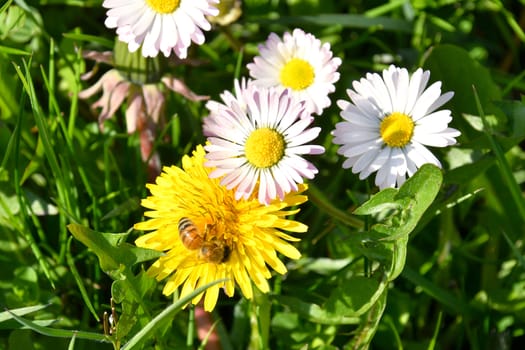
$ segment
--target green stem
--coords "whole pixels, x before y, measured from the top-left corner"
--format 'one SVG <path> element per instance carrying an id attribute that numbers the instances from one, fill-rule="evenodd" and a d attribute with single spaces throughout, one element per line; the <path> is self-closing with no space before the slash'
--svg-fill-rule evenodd
<path id="1" fill-rule="evenodd" d="M 269 349 L 269 332 L 271 317 L 271 303 L 267 294 L 259 292 L 258 290 L 254 290 L 254 299 L 251 304 L 251 314 L 250 318 L 251 328 L 251 333 L 249 349 L 261 349 L 259 350 Z"/>
<path id="2" fill-rule="evenodd" d="M 329 200 L 317 187 L 310 183 L 308 186 L 308 193 L 310 201 L 320 209 L 325 212 L 330 216 L 338 220 L 351 227 L 361 230 L 364 228 L 364 221 L 361 219 L 353 215 L 339 209 L 332 205 Z"/>

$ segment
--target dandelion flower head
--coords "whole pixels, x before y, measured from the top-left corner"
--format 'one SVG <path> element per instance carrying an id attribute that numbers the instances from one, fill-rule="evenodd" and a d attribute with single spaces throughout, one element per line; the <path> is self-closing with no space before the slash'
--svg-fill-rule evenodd
<path id="1" fill-rule="evenodd" d="M 191 156 L 184 156 L 181 168 L 175 166 L 165 167 L 155 183 L 147 186 L 152 194 L 142 201 L 142 205 L 150 210 L 144 213 L 148 220 L 135 224 L 137 230 L 153 231 L 138 238 L 135 243 L 139 246 L 165 252 L 147 271 L 158 280 L 168 279 L 162 291 L 168 296 L 181 286 L 180 296 L 184 297 L 200 286 L 225 278 L 225 282 L 212 286 L 191 301 L 196 305 L 204 294 L 204 309 L 210 312 L 216 305 L 220 288 L 229 296 L 234 296 L 235 285 L 239 287 L 245 298 L 253 298 L 252 284 L 265 293 L 269 291 L 268 279 L 272 276 L 271 269 L 280 274 L 285 274 L 287 270 L 277 253 L 292 259 L 299 259 L 300 252 L 290 243 L 299 240 L 285 232 L 305 232 L 308 228 L 303 224 L 285 217 L 299 212 L 288 208 L 305 202 L 308 198 L 300 193 L 306 189 L 305 185 L 300 186 L 297 192 L 289 193 L 280 201 L 275 201 L 267 205 L 260 204 L 255 197 L 237 200 L 233 192 L 220 185 L 219 179 L 209 179 L 210 169 L 204 166 L 205 152 L 203 146 L 198 146 Z"/>
<path id="2" fill-rule="evenodd" d="M 343 168 L 351 168 L 353 173 L 359 173 L 359 178 L 364 179 L 377 171 L 375 183 L 381 189 L 389 187 L 399 187 L 426 162 L 441 167 L 439 160 L 425 146 L 442 147 L 454 145 L 461 132 L 448 126 L 452 119 L 450 110 L 437 110 L 454 96 L 452 91 L 441 94 L 441 82 L 436 82 L 427 87 L 430 75 L 430 71 L 423 71 L 420 67 L 411 76 L 406 69 L 392 66 L 382 71 L 382 75 L 375 73 L 368 73 L 365 78 L 353 82 L 353 89 L 346 90 L 351 101 L 341 100 L 337 104 L 342 110 L 340 114 L 344 121 L 338 123 L 332 133 L 334 137 L 333 142 L 341 146 L 337 152 L 347 158 L 343 164 Z"/>
<path id="3" fill-rule="evenodd" d="M 306 109 L 313 114 L 321 114 L 323 109 L 332 105 L 328 95 L 336 90 L 334 85 L 339 79 L 338 69 L 342 62 L 340 58 L 333 56 L 329 43 L 323 43 L 313 35 L 297 28 L 292 33 L 286 32 L 281 39 L 276 33 L 271 33 L 265 43 L 259 46 L 259 55 L 254 58 L 253 63 L 248 64 L 249 73 L 256 85 L 264 87 L 279 87 L 283 89 L 290 88 L 293 93 L 306 102 Z"/>
<path id="4" fill-rule="evenodd" d="M 287 89 L 257 87 L 250 81 L 235 81 L 235 95 L 227 91 L 221 95 L 223 102 L 209 101 L 206 106 L 211 113 L 203 121 L 203 134 L 208 137 L 208 143 L 205 147 L 207 161 L 205 165 L 215 169 L 209 174 L 213 178 L 221 178 L 221 183 L 229 189 L 235 189 L 236 199 L 248 199 L 255 191 L 261 203 L 267 204 L 276 198 L 283 199 L 287 193 L 298 190 L 298 184 L 303 183 L 303 178 L 312 179 L 318 171 L 314 165 L 301 156 L 305 155 L 322 154 L 325 148 L 318 145 L 306 144 L 318 136 L 320 127 L 310 127 L 314 118 L 305 110 L 304 101 L 299 100 Z"/>

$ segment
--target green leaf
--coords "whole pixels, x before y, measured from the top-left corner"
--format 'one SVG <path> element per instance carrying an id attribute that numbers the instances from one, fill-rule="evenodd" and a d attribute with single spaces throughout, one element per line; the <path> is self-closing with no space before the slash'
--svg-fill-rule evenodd
<path id="1" fill-rule="evenodd" d="M 137 247 L 124 242 L 129 233 L 104 233 L 98 232 L 84 226 L 73 223 L 67 226 L 73 236 L 93 251 L 97 255 L 101 267 L 103 271 L 115 279 L 120 279 L 121 272 L 124 267 L 130 267 L 137 263 L 160 257 L 163 253 L 156 251 Z"/>
<path id="2" fill-rule="evenodd" d="M 134 264 L 151 259 L 159 257 L 163 253 L 152 250 L 137 247 L 123 242 L 128 233 L 100 233 L 78 224 L 69 224 L 68 228 L 75 238 L 83 243 L 97 255 L 102 270 L 126 289 L 128 294 L 126 294 L 130 302 L 134 300 L 141 306 L 145 314 L 149 315 L 148 309 L 143 299 L 144 292 L 139 279 L 132 273 L 131 268 Z"/>
<path id="3" fill-rule="evenodd" d="M 441 170 L 437 167 L 431 164 L 424 164 L 418 171 L 403 184 L 399 190 L 389 188 L 381 191 L 376 194 L 368 201 L 364 203 L 353 212 L 359 215 L 368 215 L 394 209 L 394 213 L 390 216 L 399 216 L 389 228 L 387 223 L 373 225 L 372 230 L 379 233 L 390 234 L 390 239 L 396 239 L 409 234 L 414 229 L 422 215 L 432 203 L 436 196 L 442 184 L 442 177 Z"/>
<path id="4" fill-rule="evenodd" d="M 473 98 L 472 86 L 476 87 L 483 107 L 486 108 L 491 101 L 501 100 L 500 90 L 498 86 L 494 83 L 489 70 L 473 60 L 465 49 L 454 45 L 444 44 L 436 47 L 432 49 L 424 63 L 424 67 L 430 70 L 432 79 L 442 81 L 444 90 L 454 90 L 454 97 L 449 103 L 453 105 L 455 110 L 474 115 L 479 111 Z M 454 61 L 454 65 L 449 63 Z"/>
<path id="5" fill-rule="evenodd" d="M 388 283 L 386 275 L 382 274 L 380 279 L 373 277 L 369 278 L 362 276 L 354 276 L 341 282 L 341 283 L 331 294 L 325 303 L 324 308 L 330 313 L 336 316 L 343 317 L 358 317 L 369 311 L 372 306 L 376 303 L 385 290 Z"/>
<path id="6" fill-rule="evenodd" d="M 376 332 L 386 306 L 388 290 L 384 290 L 384 292 L 379 296 L 378 300 L 370 309 L 367 314 L 363 316 L 359 326 L 353 333 L 352 341 L 345 345 L 344 349 L 363 350 L 367 350 Z"/>
<path id="7" fill-rule="evenodd" d="M 452 111 L 454 116 L 453 125 L 462 131 L 463 136 L 468 138 L 472 137 L 473 133 L 468 131 L 471 127 L 464 121 L 458 117 L 464 113 L 472 115 L 478 115 L 478 111 L 472 90 L 472 86 L 476 86 L 483 109 L 490 114 L 495 112 L 495 108 L 491 107 L 491 103 L 501 99 L 500 89 L 494 82 L 488 69 L 484 67 L 470 57 L 469 53 L 464 49 L 455 45 L 445 44 L 434 47 L 429 53 L 424 63 L 424 68 L 430 70 L 432 80 L 440 80 L 443 84 L 442 91 L 454 91 L 454 97 L 447 104 Z"/>
<path id="8" fill-rule="evenodd" d="M 390 209 L 395 202 L 395 197 L 398 192 L 395 188 L 387 188 L 382 190 L 373 196 L 354 211 L 354 214 L 359 215 L 371 215 L 390 207 Z"/>
<path id="9" fill-rule="evenodd" d="M 379 261 L 388 266 L 388 280 L 391 281 L 398 277 L 405 265 L 408 236 L 416 227 L 425 212 L 435 199 L 441 187 L 442 181 L 442 174 L 439 168 L 431 164 L 425 164 L 398 189 L 384 189 L 375 195 L 356 210 L 356 214 L 381 214 L 385 216 L 382 221 L 372 226 L 369 232 L 356 235 L 351 238 L 361 243 L 355 246 L 366 256 Z"/>
<path id="10" fill-rule="evenodd" d="M 433 164 L 424 164 L 416 173 L 403 184 L 395 198 L 397 200 L 404 198 L 413 199 L 414 206 L 410 210 L 410 216 L 404 226 L 399 228 L 398 234 L 408 234 L 413 231 L 421 217 L 434 200 L 440 190 L 443 178 L 441 170 Z"/>
<path id="11" fill-rule="evenodd" d="M 302 317 L 312 322 L 328 325 L 357 324 L 360 322 L 360 318 L 355 316 L 343 316 L 339 314 L 332 313 L 316 304 L 303 301 L 299 298 L 281 295 L 274 296 L 280 304 L 289 308 L 293 312 L 295 312 Z"/>

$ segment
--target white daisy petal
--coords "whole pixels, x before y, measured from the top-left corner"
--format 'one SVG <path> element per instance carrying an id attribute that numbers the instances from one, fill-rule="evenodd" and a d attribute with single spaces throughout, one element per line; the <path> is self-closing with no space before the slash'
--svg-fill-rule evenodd
<path id="1" fill-rule="evenodd" d="M 366 168 L 361 172 L 360 173 L 360 179 L 364 179 L 368 177 L 372 173 L 377 171 L 384 166 L 385 163 L 389 160 L 392 149 L 388 148 L 384 148 L 380 150 L 380 151 L 375 157 L 372 161 L 367 168 Z"/>
<path id="2" fill-rule="evenodd" d="M 102 6 L 108 9 L 105 24 L 108 28 L 117 28 L 117 33 L 120 40 L 128 44 L 128 49 L 134 53 L 142 44 L 142 54 L 146 57 L 156 57 L 160 51 L 167 57 L 173 52 L 182 59 L 186 57 L 188 48 L 192 42 L 199 45 L 204 42 L 203 30 L 207 31 L 211 29 L 211 24 L 207 21 L 206 16 L 214 16 L 218 14 L 218 10 L 215 5 L 220 1 L 216 0 L 181 0 L 170 8 L 168 2 L 139 0 L 104 0 Z"/>
<path id="3" fill-rule="evenodd" d="M 207 154 L 206 166 L 215 168 L 209 175 L 215 177 L 222 176 L 221 183 L 230 189 L 235 188 L 237 198 L 257 197 L 261 203 L 266 204 L 277 198 L 283 198 L 287 193 L 298 189 L 297 184 L 302 183 L 304 178 L 312 179 L 318 171 L 312 164 L 300 156 L 304 155 L 323 154 L 324 147 L 307 143 L 317 137 L 320 131 L 318 127 L 308 128 L 314 119 L 304 112 L 304 103 L 288 90 L 275 87 L 270 88 L 257 86 L 251 80 L 240 83 L 235 81 L 235 95 L 226 92 L 220 95 L 224 103 L 211 101 L 206 104 L 210 112 L 203 122 L 203 129 L 208 141 L 205 147 Z"/>
<path id="4" fill-rule="evenodd" d="M 452 98 L 453 92 L 441 93 L 441 82 L 436 82 L 427 88 L 430 72 L 418 69 L 410 76 L 407 70 L 392 65 L 380 75 L 376 73 L 368 73 L 366 77 L 352 83 L 353 89 L 346 90 L 350 101 L 340 100 L 336 103 L 341 110 L 340 114 L 343 121 L 336 124 L 332 132 L 334 144 L 340 145 L 337 153 L 347 158 L 343 163 L 343 168 L 351 168 L 352 172 L 359 175 L 359 179 L 365 179 L 376 171 L 375 184 L 381 189 L 389 187 L 399 187 L 424 164 L 430 163 L 440 167 L 440 161 L 424 146 L 443 147 L 455 144 L 460 132 L 447 126 L 452 120 L 451 112 L 447 110 L 435 111 Z"/>
<path id="5" fill-rule="evenodd" d="M 304 100 L 306 109 L 311 114 L 321 114 L 323 110 L 331 105 L 328 95 L 336 90 L 334 85 L 339 79 L 338 69 L 342 62 L 340 58 L 334 58 L 328 43 L 321 44 L 320 40 L 311 34 L 307 33 L 300 29 L 294 29 L 292 33 L 286 32 L 281 39 L 275 33 L 271 33 L 264 44 L 259 45 L 259 54 L 247 66 L 250 75 L 254 80 L 254 84 L 261 87 L 275 87 L 281 89 L 291 89 L 291 93 L 299 99 Z"/>

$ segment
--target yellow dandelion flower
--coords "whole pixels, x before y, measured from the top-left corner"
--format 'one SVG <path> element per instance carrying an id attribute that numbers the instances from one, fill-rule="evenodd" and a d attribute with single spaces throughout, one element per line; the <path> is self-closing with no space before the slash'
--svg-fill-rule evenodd
<path id="1" fill-rule="evenodd" d="M 191 156 L 183 156 L 182 169 L 175 166 L 165 167 L 155 183 L 146 185 L 152 194 L 141 202 L 143 206 L 151 210 L 144 213 L 150 219 L 134 225 L 137 230 L 153 231 L 138 238 L 135 242 L 137 246 L 165 252 L 147 271 L 158 280 L 168 279 L 162 293 L 168 296 L 181 287 L 181 297 L 188 295 L 199 286 L 224 278 L 228 281 L 215 285 L 193 299 L 192 303 L 197 304 L 204 294 L 204 309 L 210 311 L 216 306 L 220 287 L 230 297 L 234 295 L 235 285 L 239 287 L 244 297 L 251 299 L 253 295 L 252 283 L 263 293 L 269 292 L 268 280 L 272 275 L 270 268 L 282 275 L 288 271 L 276 253 L 298 260 L 300 253 L 290 242 L 300 240 L 282 231 L 305 232 L 308 226 L 285 217 L 297 213 L 299 209 L 284 210 L 307 201 L 307 197 L 301 194 L 307 187 L 301 184 L 298 191 L 287 194 L 283 200 L 275 200 L 268 205 L 261 204 L 254 195 L 247 199 L 235 199 L 235 190 L 229 190 L 220 184 L 220 179 L 209 179 L 209 172 L 213 170 L 204 166 L 205 152 L 203 146 L 198 146 Z"/>

